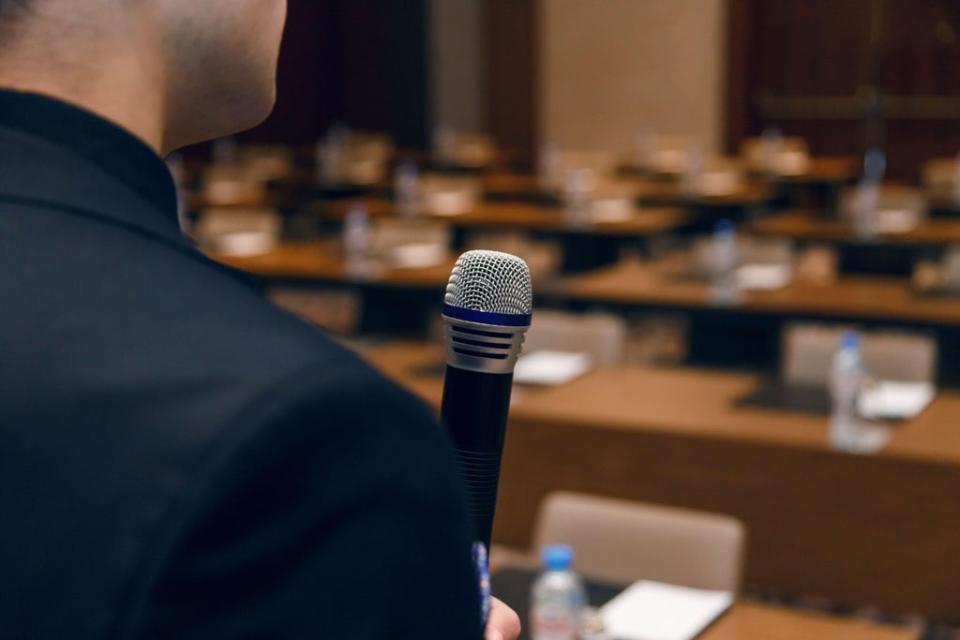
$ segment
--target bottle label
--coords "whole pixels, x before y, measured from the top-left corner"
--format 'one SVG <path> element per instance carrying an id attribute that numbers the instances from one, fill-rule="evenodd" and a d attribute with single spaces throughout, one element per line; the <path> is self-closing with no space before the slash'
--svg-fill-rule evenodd
<path id="1" fill-rule="evenodd" d="M 532 636 L 534 640 L 576 640 L 578 633 L 578 622 L 576 617 L 567 606 L 545 604 L 534 607 L 532 618 Z"/>

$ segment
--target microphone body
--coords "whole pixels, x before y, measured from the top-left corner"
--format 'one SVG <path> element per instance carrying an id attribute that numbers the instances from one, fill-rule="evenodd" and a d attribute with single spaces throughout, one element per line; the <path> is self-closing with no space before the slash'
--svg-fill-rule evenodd
<path id="1" fill-rule="evenodd" d="M 471 251 L 460 257 L 448 285 L 443 310 L 447 350 L 447 363 L 441 410 L 442 420 L 453 442 L 478 541 L 489 548 L 494 518 L 501 461 L 509 410 L 514 368 L 531 321 L 532 295 L 529 271 L 522 260 L 508 254 L 486 251 Z"/>
<path id="2" fill-rule="evenodd" d="M 444 314 L 447 325 L 448 357 L 441 409 L 442 419 L 452 440 L 467 493 L 468 504 L 479 541 L 489 548 L 495 510 L 502 452 L 505 439 L 513 379 L 513 367 L 519 354 L 526 328 L 495 325 L 473 322 L 466 323 L 452 315 L 449 307 Z"/>

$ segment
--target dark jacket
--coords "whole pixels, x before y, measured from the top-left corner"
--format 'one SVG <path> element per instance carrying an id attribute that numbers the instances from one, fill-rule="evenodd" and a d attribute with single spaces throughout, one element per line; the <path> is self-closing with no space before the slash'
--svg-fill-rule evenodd
<path id="1" fill-rule="evenodd" d="M 180 234 L 169 175 L 159 158 L 126 132 L 85 112 L 37 96 L 0 92 L 0 638 L 471 638 L 480 636 L 476 581 L 469 556 L 469 534 L 449 447 L 429 411 L 319 332 L 269 305 L 247 279 L 206 259 Z"/>

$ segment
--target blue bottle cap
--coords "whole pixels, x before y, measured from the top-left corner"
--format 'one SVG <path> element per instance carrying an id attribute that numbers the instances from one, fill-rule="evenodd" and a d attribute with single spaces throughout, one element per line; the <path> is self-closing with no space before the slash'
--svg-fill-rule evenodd
<path id="1" fill-rule="evenodd" d="M 546 546 L 542 551 L 541 556 L 545 569 L 552 571 L 564 571 L 570 569 L 574 555 L 573 549 L 569 545 L 558 544 Z"/>
<path id="2" fill-rule="evenodd" d="M 717 221 L 714 228 L 715 233 L 720 234 L 731 234 L 735 233 L 735 227 L 732 221 L 728 219 L 722 219 Z"/>
<path id="3" fill-rule="evenodd" d="M 841 349 L 858 349 L 860 345 L 860 337 L 857 331 L 851 330 L 847 330 L 841 335 L 840 346 Z"/>

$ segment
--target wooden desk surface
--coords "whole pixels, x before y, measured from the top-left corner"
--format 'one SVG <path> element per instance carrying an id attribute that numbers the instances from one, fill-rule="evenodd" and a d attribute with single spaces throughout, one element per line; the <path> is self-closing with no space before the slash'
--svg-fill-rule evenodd
<path id="1" fill-rule="evenodd" d="M 774 196 L 774 189 L 767 183 L 746 181 L 731 193 L 720 195 L 694 194 L 687 193 L 677 180 L 653 179 L 634 176 L 623 178 L 623 182 L 633 190 L 633 195 L 642 202 L 667 206 L 707 205 L 752 206 L 766 203 Z M 486 193 L 499 198 L 511 198 L 528 199 L 534 197 L 548 197 L 549 193 L 542 187 L 537 176 L 533 175 L 503 173 L 487 175 L 482 182 Z"/>
<path id="2" fill-rule="evenodd" d="M 925 193 L 929 209 L 939 210 L 954 215 L 960 212 L 960 198 L 958 198 L 956 190 L 952 188 L 942 188 L 936 189 L 932 188 L 928 188 Z"/>
<path id="3" fill-rule="evenodd" d="M 960 243 L 960 220 L 937 218 L 923 220 L 916 228 L 906 233 L 890 234 L 881 234 L 871 240 L 859 240 L 851 224 L 841 219 L 818 216 L 811 212 L 801 211 L 792 211 L 757 219 L 749 224 L 749 229 L 756 234 L 790 238 L 809 241 L 904 245 L 941 246 Z"/>
<path id="4" fill-rule="evenodd" d="M 322 281 L 339 283 L 372 284 L 380 286 L 439 290 L 446 284 L 454 262 L 453 258 L 441 264 L 423 268 L 403 268 L 383 267 L 375 268 L 366 274 L 351 274 L 333 243 L 325 240 L 295 243 L 284 243 L 267 253 L 243 257 L 209 254 L 211 258 L 229 266 L 263 278 Z"/>
<path id="5" fill-rule="evenodd" d="M 919 634 L 909 629 L 868 623 L 750 603 L 737 603 L 727 614 L 722 617 L 701 636 L 702 640 L 869 640 L 916 640 Z"/>
<path id="6" fill-rule="evenodd" d="M 956 501 L 956 487 L 960 485 L 960 394 L 943 392 L 923 415 L 898 427 L 889 445 L 877 454 L 858 457 L 829 450 L 826 443 L 827 419 L 795 412 L 734 407 L 732 401 L 758 381 L 753 376 L 703 371 L 650 369 L 630 366 L 596 370 L 565 386 L 544 389 L 516 388 L 504 456 L 495 541 L 522 549 L 529 545 L 536 512 L 543 498 L 552 491 L 568 490 L 730 514 L 745 522 L 748 532 L 746 584 L 787 594 L 824 596 L 838 602 L 859 605 L 871 604 L 900 613 L 916 612 L 947 621 L 960 621 L 960 536 L 960 501 Z M 441 361 L 440 348 L 394 342 L 367 350 L 367 358 L 378 368 L 438 408 L 443 379 L 414 373 L 417 367 Z M 763 613 L 745 629 L 735 626 L 724 633 L 760 631 Z M 769 635 L 764 638 L 814 636 Z"/>
<path id="7" fill-rule="evenodd" d="M 847 276 L 828 284 L 795 282 L 779 290 L 745 292 L 741 302 L 729 308 L 732 312 L 780 315 L 795 315 L 842 319 L 886 321 L 904 324 L 960 325 L 960 297 L 924 296 L 914 293 L 908 280 L 894 277 Z M 713 308 L 708 286 L 705 282 L 671 276 L 655 266 L 634 261 L 628 261 L 581 275 L 569 277 L 551 285 L 545 293 L 553 298 L 630 305 L 698 309 Z"/>
<path id="8" fill-rule="evenodd" d="M 780 181 L 787 183 L 813 183 L 842 184 L 853 180 L 859 172 L 859 159 L 853 156 L 818 156 L 812 157 L 807 171 L 801 174 L 789 176 L 781 176 Z"/>
<path id="9" fill-rule="evenodd" d="M 545 388 L 516 387 L 510 417 L 517 422 L 546 422 L 559 425 L 669 434 L 673 436 L 717 439 L 762 445 L 828 451 L 828 420 L 815 414 L 792 411 L 735 406 L 735 401 L 757 387 L 764 379 L 759 375 L 712 370 L 658 368 L 626 365 L 596 369 L 565 385 Z M 898 426 L 889 444 L 874 456 L 944 464 L 960 465 L 960 429 L 955 425 L 960 416 L 960 392 L 941 390 L 932 405 L 918 417 Z M 417 375 L 417 371 L 443 360 L 444 355 L 440 346 L 413 342 L 391 342 L 365 350 L 364 355 L 375 366 L 435 407 L 439 407 L 443 380 L 439 376 Z M 638 394 L 642 394 L 643 402 L 637 402 Z"/>
<path id="10" fill-rule="evenodd" d="M 641 202 L 646 202 L 668 204 L 680 204 L 753 207 L 769 202 L 774 197 L 774 189 L 768 184 L 756 182 L 745 182 L 730 193 L 720 194 L 691 194 L 685 191 L 682 185 L 670 182 L 654 181 L 640 181 L 637 185 L 637 196 Z"/>
<path id="11" fill-rule="evenodd" d="M 670 232 L 688 223 L 692 217 L 680 209 L 664 207 L 646 207 L 637 209 L 629 219 L 612 222 L 597 222 L 585 227 L 572 226 L 566 221 L 563 210 L 530 203 L 480 202 L 476 208 L 464 214 L 449 216 L 425 215 L 421 218 L 453 226 L 471 228 L 516 229 L 567 233 L 571 234 L 627 236 L 652 235 Z M 378 218 L 398 216 L 393 201 L 383 199 L 369 198 L 359 201 L 365 205 L 371 217 Z M 357 201 L 328 203 L 318 210 L 340 221 Z"/>
<path id="12" fill-rule="evenodd" d="M 859 171 L 860 160 L 855 156 L 815 156 L 810 158 L 810 162 L 805 172 L 791 175 L 778 176 L 778 181 L 786 183 L 807 184 L 840 184 L 848 182 L 854 179 Z M 629 173 L 642 175 L 651 173 L 649 171 L 639 167 L 626 165 L 622 168 Z M 678 179 L 677 174 L 659 174 L 659 179 Z"/>

